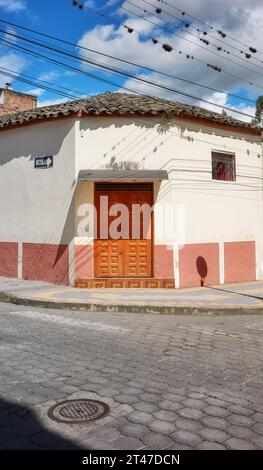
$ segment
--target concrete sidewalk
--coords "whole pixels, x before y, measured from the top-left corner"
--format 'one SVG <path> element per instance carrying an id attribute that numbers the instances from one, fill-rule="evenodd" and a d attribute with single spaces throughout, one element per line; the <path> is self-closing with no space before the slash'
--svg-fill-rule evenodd
<path id="1" fill-rule="evenodd" d="M 68 286 L 56 286 L 44 282 L 28 281 L 6 278 L 0 278 L 0 301 L 10 302 L 15 304 L 64 309 L 105 312 L 163 313 L 194 314 L 231 314 L 235 313 L 256 314 L 263 313 L 263 281 L 215 286 L 181 289 L 80 289 Z"/>

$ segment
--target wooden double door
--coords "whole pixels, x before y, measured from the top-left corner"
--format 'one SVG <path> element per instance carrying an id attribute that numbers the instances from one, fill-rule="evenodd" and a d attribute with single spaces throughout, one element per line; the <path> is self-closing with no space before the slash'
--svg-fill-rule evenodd
<path id="1" fill-rule="evenodd" d="M 141 277 L 152 277 L 152 251 L 153 213 L 145 217 L 142 210 L 139 215 L 134 216 L 133 205 L 141 205 L 146 204 L 151 208 L 153 203 L 153 187 L 152 183 L 97 183 L 95 186 L 95 202 L 97 217 L 97 238 L 94 243 L 94 253 L 95 277 L 105 277 L 109 278 L 124 277 L 132 278 Z M 118 224 L 121 213 L 126 215 L 127 224 Z M 115 204 L 123 204 L 126 208 L 125 212 L 118 211 L 118 206 L 111 207 Z M 112 231 L 118 225 L 120 234 L 116 240 L 116 232 Z M 113 209 L 114 216 L 111 213 L 111 208 Z M 104 202 L 107 201 L 106 207 Z"/>

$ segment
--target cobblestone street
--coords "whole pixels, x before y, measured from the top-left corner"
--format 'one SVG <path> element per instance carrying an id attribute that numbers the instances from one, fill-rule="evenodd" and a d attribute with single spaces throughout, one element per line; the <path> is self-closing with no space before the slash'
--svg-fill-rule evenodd
<path id="1" fill-rule="evenodd" d="M 262 359 L 263 353 L 263 317 L 258 315 L 222 316 L 181 316 L 175 315 L 88 313 L 29 308 L 0 303 L 1 326 L 0 335 L 1 372 L 0 377 L 0 449 L 133 449 L 263 449 L 262 383 L 263 379 Z M 91 424 L 63 424 L 50 420 L 47 416 L 48 409 L 56 402 L 68 398 L 96 398 L 107 403 L 111 409 L 109 415 Z"/>

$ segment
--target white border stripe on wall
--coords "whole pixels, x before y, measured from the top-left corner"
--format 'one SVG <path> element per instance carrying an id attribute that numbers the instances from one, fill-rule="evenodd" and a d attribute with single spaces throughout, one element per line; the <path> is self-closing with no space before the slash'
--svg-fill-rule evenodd
<path id="1" fill-rule="evenodd" d="M 175 288 L 179 288 L 180 286 L 179 266 L 179 252 L 180 246 L 177 245 L 179 244 L 174 244 L 173 250 L 174 260 L 174 276 Z"/>
<path id="2" fill-rule="evenodd" d="M 22 242 L 18 242 L 18 279 L 22 280 L 23 278 L 23 244 Z"/>
<path id="3" fill-rule="evenodd" d="M 224 276 L 225 278 L 224 271 L 224 242 L 219 242 L 219 276 L 220 284 L 224 284 Z"/>
<path id="4" fill-rule="evenodd" d="M 69 262 L 69 285 L 74 286 L 75 280 L 75 242 L 74 237 L 73 239 L 69 244 L 68 248 Z"/>

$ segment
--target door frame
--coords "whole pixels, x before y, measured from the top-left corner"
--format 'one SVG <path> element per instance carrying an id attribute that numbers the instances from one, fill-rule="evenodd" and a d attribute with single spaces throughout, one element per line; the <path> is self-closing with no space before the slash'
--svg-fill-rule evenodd
<path id="1" fill-rule="evenodd" d="M 93 218 L 98 217 L 96 202 L 97 185 L 102 183 L 106 185 L 117 184 L 123 185 L 127 184 L 136 186 L 137 185 L 145 183 L 149 184 L 151 187 L 151 208 L 155 204 L 154 181 L 132 181 L 126 180 L 128 181 L 98 181 L 94 182 L 93 192 L 93 196 L 94 206 L 96 209 L 96 211 Z M 141 279 L 154 278 L 154 209 L 151 213 L 151 276 L 147 277 L 140 277 Z M 102 276 L 98 276 L 96 272 L 95 249 L 94 250 L 94 258 L 93 262 L 94 270 L 94 278 L 99 279 L 108 279 Z M 128 279 L 133 279 L 140 278 L 137 276 L 115 276 L 109 278 L 114 279 L 123 278 Z M 93 220 L 96 224 L 98 231 L 97 220 Z M 95 241 L 99 239 L 97 237 L 94 241 L 94 248 L 95 246 Z"/>

